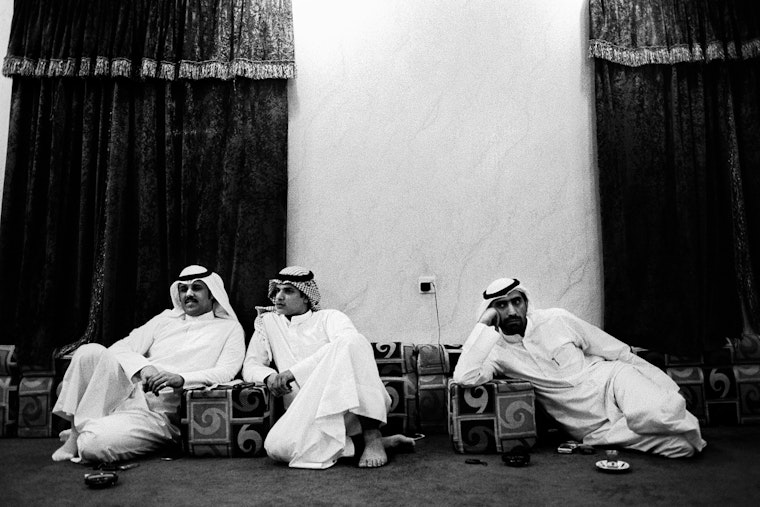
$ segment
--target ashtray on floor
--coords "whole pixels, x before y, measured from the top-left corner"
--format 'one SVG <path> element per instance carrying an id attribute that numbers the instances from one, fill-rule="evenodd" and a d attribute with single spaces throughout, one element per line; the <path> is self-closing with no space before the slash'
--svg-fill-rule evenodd
<path id="1" fill-rule="evenodd" d="M 624 461 L 617 460 L 617 461 L 601 460 L 596 462 L 596 467 L 601 471 L 615 473 L 626 472 L 630 470 L 630 464 Z"/>

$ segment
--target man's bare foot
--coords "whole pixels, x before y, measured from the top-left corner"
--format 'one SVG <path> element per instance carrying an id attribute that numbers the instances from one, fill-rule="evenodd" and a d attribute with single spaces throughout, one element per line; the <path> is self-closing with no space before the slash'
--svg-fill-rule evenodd
<path id="1" fill-rule="evenodd" d="M 364 431 L 363 435 L 365 447 L 357 465 L 361 468 L 372 468 L 385 466 L 388 460 L 384 445 L 384 439 L 378 429 Z"/>
<path id="2" fill-rule="evenodd" d="M 391 449 L 409 451 L 413 450 L 416 442 L 413 438 L 400 434 L 395 434 L 390 436 L 382 437 L 383 445 L 385 449 Z"/>
<path id="3" fill-rule="evenodd" d="M 368 430 L 363 433 L 365 448 L 359 461 L 358 466 L 361 468 L 372 468 L 384 466 L 388 461 L 386 449 L 399 450 L 410 450 L 414 448 L 415 444 L 415 440 L 404 435 L 398 434 L 383 437 L 378 430 Z"/>
<path id="4" fill-rule="evenodd" d="M 78 452 L 77 442 L 79 434 L 74 430 L 69 430 L 68 437 L 63 445 L 53 453 L 52 457 L 53 461 L 64 461 L 69 460 L 77 456 Z M 63 436 L 63 432 L 58 436 Z"/>
<path id="5" fill-rule="evenodd" d="M 59 439 L 61 442 L 65 442 L 68 440 L 71 433 L 71 429 L 64 429 L 66 430 L 62 430 L 59 434 Z"/>

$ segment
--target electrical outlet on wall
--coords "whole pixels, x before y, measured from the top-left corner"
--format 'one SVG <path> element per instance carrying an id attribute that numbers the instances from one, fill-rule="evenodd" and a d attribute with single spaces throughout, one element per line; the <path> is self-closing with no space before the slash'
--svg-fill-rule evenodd
<path id="1" fill-rule="evenodd" d="M 418 279 L 418 288 L 420 293 L 429 294 L 436 292 L 435 282 L 437 278 L 434 276 L 420 276 Z"/>

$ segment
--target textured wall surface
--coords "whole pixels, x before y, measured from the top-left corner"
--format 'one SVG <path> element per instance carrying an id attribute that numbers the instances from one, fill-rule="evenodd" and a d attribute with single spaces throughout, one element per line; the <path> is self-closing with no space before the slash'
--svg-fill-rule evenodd
<path id="1" fill-rule="evenodd" d="M 479 293 L 494 277 L 515 276 L 531 288 L 540 306 L 562 306 L 596 324 L 601 324 L 601 271 L 593 100 L 593 62 L 586 58 L 587 8 L 585 0 L 466 1 L 350 0 L 293 0 L 296 47 L 297 77 L 290 84 L 288 263 L 312 267 L 322 288 L 324 306 L 344 310 L 371 341 L 437 342 L 439 319 L 442 343 L 461 343 L 469 333 Z M 417 282 L 420 275 L 436 275 L 437 296 L 418 293 Z"/>

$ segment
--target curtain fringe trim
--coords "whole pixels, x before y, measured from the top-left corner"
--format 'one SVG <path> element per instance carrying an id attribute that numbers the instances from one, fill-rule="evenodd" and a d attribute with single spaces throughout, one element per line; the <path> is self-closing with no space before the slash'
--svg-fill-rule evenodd
<path id="1" fill-rule="evenodd" d="M 7 56 L 3 61 L 2 74 L 7 77 L 19 76 L 24 77 L 119 77 L 141 79 L 154 78 L 164 80 L 186 79 L 190 80 L 211 79 L 230 80 L 236 78 L 243 78 L 255 80 L 270 79 L 291 79 L 296 77 L 296 69 L 294 61 L 258 61 L 243 59 L 237 59 L 230 61 L 212 61 L 198 62 L 183 60 L 177 63 L 144 58 L 136 69 L 131 60 L 125 58 L 111 59 L 107 57 L 56 59 L 33 59 L 21 57 Z"/>
<path id="2" fill-rule="evenodd" d="M 709 43 L 705 49 L 697 43 L 690 46 L 685 44 L 666 47 L 641 47 L 633 48 L 620 46 L 604 40 L 593 39 L 589 41 L 588 58 L 597 58 L 623 65 L 633 67 L 654 64 L 661 64 L 670 65 L 678 63 L 699 62 L 709 62 L 715 60 L 743 60 L 760 57 L 760 39 L 753 39 L 742 44 L 738 51 L 736 44 L 732 42 L 725 43 L 716 41 Z"/>
<path id="3" fill-rule="evenodd" d="M 295 66 L 290 62 L 268 62 L 237 59 L 230 62 L 220 62 L 216 61 L 196 62 L 184 60 L 180 62 L 178 73 L 180 79 L 187 79 L 196 80 L 209 78 L 227 80 L 237 77 L 242 77 L 255 80 L 268 79 L 286 79 L 295 77 Z"/>

